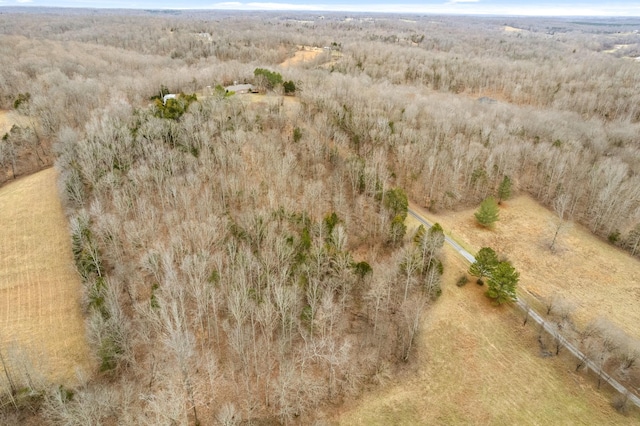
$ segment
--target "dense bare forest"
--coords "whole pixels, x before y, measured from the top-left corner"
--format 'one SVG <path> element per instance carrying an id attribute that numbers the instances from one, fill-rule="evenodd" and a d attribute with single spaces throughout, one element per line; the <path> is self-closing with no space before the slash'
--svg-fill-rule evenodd
<path id="1" fill-rule="evenodd" d="M 407 198 L 438 212 L 478 204 L 510 176 L 516 191 L 527 192 L 562 216 L 583 223 L 594 233 L 638 256 L 640 249 L 640 77 L 638 20 L 573 21 L 545 19 L 366 16 L 181 12 L 114 12 L 5 9 L 0 15 L 0 108 L 13 110 L 30 119 L 5 134 L 0 150 L 3 181 L 55 162 L 70 223 L 76 264 L 83 281 L 88 334 L 99 369 L 74 390 L 58 388 L 37 394 L 37 418 L 55 424 L 236 424 L 247 420 L 306 424 L 323 418 L 322 409 L 379 382 L 411 357 L 422 314 L 439 297 L 441 229 L 405 236 Z M 255 69 L 272 69 L 296 85 L 295 96 L 282 96 L 282 86 L 260 85 L 267 94 L 254 101 L 211 88 L 242 82 L 259 84 Z M 324 51 L 298 67 L 279 66 L 302 46 L 316 46 Z M 6 421 L 16 421 L 26 413 L 8 411 Z M 165 93 L 184 94 L 164 104 L 160 97 Z"/>

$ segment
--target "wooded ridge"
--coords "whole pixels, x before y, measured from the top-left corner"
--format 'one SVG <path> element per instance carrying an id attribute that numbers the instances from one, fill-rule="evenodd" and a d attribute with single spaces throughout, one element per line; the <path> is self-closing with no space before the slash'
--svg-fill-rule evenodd
<path id="1" fill-rule="evenodd" d="M 304 14 L 205 12 L 77 11 L 5 9 L 0 16 L 0 107 L 25 119 L 12 124 L 0 143 L 0 183 L 53 163 L 60 173 L 59 188 L 69 218 L 75 263 L 84 285 L 83 306 L 99 370 L 76 389 L 36 390 L 29 396 L 39 419 L 56 424 L 118 423 L 185 424 L 234 424 L 257 421 L 303 424 L 327 418 L 326 410 L 378 383 L 413 358 L 423 316 L 441 294 L 443 232 L 406 233 L 409 198 L 435 213 L 474 206 L 494 195 L 496 204 L 521 191 L 556 211 L 561 220 L 579 221 L 597 235 L 636 256 L 640 255 L 640 67 L 640 34 L 635 20 L 575 21 L 545 18 L 412 17 L 411 23 L 394 15 L 354 16 Z M 312 59 L 284 67 L 280 65 L 305 45 L 320 48 Z M 261 93 L 234 94 L 223 89 L 238 83 L 254 83 Z M 20 419 L 20 405 L 13 399 L 6 419 Z"/>

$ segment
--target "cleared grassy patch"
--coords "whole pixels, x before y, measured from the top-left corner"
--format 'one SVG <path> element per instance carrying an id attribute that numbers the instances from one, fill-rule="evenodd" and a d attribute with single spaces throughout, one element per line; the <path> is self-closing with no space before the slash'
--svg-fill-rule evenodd
<path id="1" fill-rule="evenodd" d="M 316 58 L 324 52 L 323 48 L 318 47 L 308 46 L 298 46 L 298 50 L 294 53 L 294 56 L 287 59 L 281 63 L 281 66 L 286 67 L 297 66 L 302 64 L 306 62 L 310 62 Z"/>
<path id="2" fill-rule="evenodd" d="M 74 267 L 67 224 L 56 189 L 56 171 L 51 168 L 8 184 L 0 189 L 0 286 L 0 348 L 5 356 L 9 353 L 27 353 L 35 369 L 49 380 L 58 383 L 74 383 L 77 369 L 87 370 L 90 366 L 88 347 L 85 338 L 84 320 L 80 306 L 81 284 Z M 4 380 L 4 375 L 0 374 L 0 380 Z"/>
<path id="3" fill-rule="evenodd" d="M 553 253 L 549 248 L 558 219 L 554 214 L 527 196 L 519 196 L 502 204 L 500 208 L 500 219 L 492 230 L 484 229 L 477 225 L 474 216 L 475 208 L 441 215 L 425 214 L 429 218 L 438 222 L 457 239 L 469 244 L 474 253 L 483 246 L 490 246 L 500 254 L 509 258 L 520 273 L 520 294 L 530 301 L 540 300 L 558 293 L 576 305 L 575 317 L 581 324 L 599 316 L 605 317 L 636 338 L 640 337 L 640 261 L 627 253 L 610 245 L 594 236 L 582 226 L 574 223 L 566 225 L 556 244 L 556 249 Z"/>
<path id="4" fill-rule="evenodd" d="M 0 110 L 0 138 L 6 133 L 10 131 L 13 125 L 24 126 L 28 125 L 28 120 L 26 117 L 19 114 L 14 111 L 10 110 Z"/>
<path id="5" fill-rule="evenodd" d="M 10 130 L 14 122 L 9 111 L 4 110 L 0 110 L 0 137 L 2 136 Z"/>
<path id="6" fill-rule="evenodd" d="M 414 371 L 406 372 L 394 382 L 364 396 L 348 405 L 337 419 L 337 423 L 347 425 L 483 424 L 526 425 L 561 424 L 637 424 L 640 419 L 635 411 L 629 418 L 616 413 L 608 402 L 613 395 L 606 390 L 597 391 L 593 380 L 583 375 L 573 373 L 573 364 L 563 357 L 541 358 L 536 342 L 537 330 L 533 325 L 522 326 L 522 316 L 514 307 L 493 307 L 483 293 L 486 287 L 479 287 L 472 281 L 463 287 L 456 287 L 455 283 L 467 265 L 447 247 L 442 297 L 430 309 L 423 323 L 423 330 L 416 349 L 417 362 Z"/>

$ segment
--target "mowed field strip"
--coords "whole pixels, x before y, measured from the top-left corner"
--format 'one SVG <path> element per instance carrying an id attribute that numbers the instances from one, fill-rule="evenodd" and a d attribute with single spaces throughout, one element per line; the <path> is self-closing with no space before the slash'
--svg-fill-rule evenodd
<path id="1" fill-rule="evenodd" d="M 640 340 L 640 261 L 629 254 L 608 244 L 594 236 L 582 226 L 575 223 L 567 223 L 557 240 L 555 254 L 549 248 L 558 219 L 554 214 L 528 196 L 522 195 L 502 203 L 500 210 L 500 219 L 492 230 L 483 229 L 477 224 L 473 214 L 477 208 L 457 212 L 435 215 L 413 206 L 429 219 L 442 225 L 448 235 L 469 246 L 464 247 L 474 254 L 482 247 L 488 246 L 510 259 L 520 273 L 519 294 L 538 311 L 542 311 L 541 300 L 558 294 L 575 305 L 575 317 L 582 325 L 597 317 L 604 317 L 634 337 Z"/>
<path id="2" fill-rule="evenodd" d="M 416 362 L 397 379 L 348 403 L 336 419 L 336 423 L 347 425 L 562 425 L 637 425 L 640 419 L 635 411 L 628 417 L 618 414 L 608 403 L 615 393 L 604 386 L 599 392 L 596 388 L 596 381 L 590 376 L 573 372 L 575 365 L 570 357 L 562 352 L 560 357 L 542 358 L 537 345 L 537 328 L 531 323 L 523 327 L 521 311 L 511 306 L 495 307 L 483 294 L 486 289 L 471 281 L 462 288 L 454 284 L 469 266 L 451 247 L 445 246 L 445 272 L 443 278 L 443 294 L 426 312 L 414 354 Z M 408 221 L 408 236 L 414 232 L 417 222 L 409 216 Z"/>
<path id="3" fill-rule="evenodd" d="M 84 320 L 80 305 L 81 283 L 74 267 L 68 226 L 56 188 L 57 173 L 52 167 L 3 186 L 0 190 L 0 346 L 5 355 L 12 352 L 27 353 L 31 364 L 36 365 L 38 372 L 54 383 L 74 383 L 77 368 L 86 371 L 90 366 L 90 358 L 85 336 Z"/>

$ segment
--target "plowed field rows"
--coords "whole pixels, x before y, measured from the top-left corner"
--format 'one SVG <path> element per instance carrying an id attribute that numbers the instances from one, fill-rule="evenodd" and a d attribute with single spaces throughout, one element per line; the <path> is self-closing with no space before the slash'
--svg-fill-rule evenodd
<path id="1" fill-rule="evenodd" d="M 51 168 L 0 187 L 0 351 L 13 367 L 22 370 L 25 364 L 30 364 L 34 374 L 56 383 L 68 383 L 74 381 L 76 370 L 89 368 L 89 354 L 85 336 L 84 320 L 80 306 L 81 284 L 74 268 L 67 222 L 56 190 L 56 170 Z M 4 374 L 0 374 L 0 384 L 4 379 Z"/>

